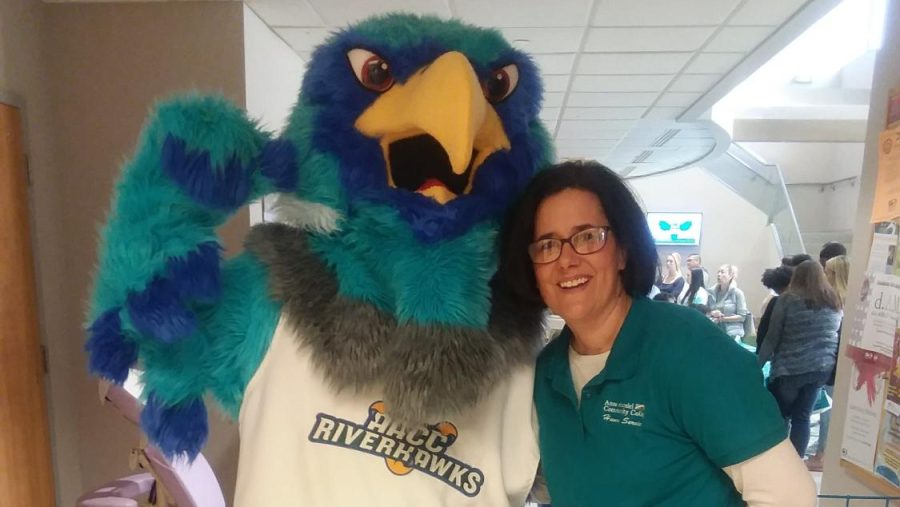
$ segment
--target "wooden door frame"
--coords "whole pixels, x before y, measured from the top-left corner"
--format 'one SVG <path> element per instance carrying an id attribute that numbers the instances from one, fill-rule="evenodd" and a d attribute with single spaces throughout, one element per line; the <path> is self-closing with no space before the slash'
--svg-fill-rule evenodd
<path id="1" fill-rule="evenodd" d="M 36 250 L 34 231 L 33 201 L 28 168 L 28 145 L 24 102 L 15 95 L 0 90 L 0 105 L 13 109 L 10 123 L 17 138 L 11 152 L 13 172 L 21 169 L 22 174 L 12 173 L 0 176 L 8 188 L 0 191 L 10 198 L 10 206 L 0 211 L 19 208 L 18 219 L 0 220 L 11 228 L 4 256 L 22 266 L 21 275 L 4 275 L 5 280 L 12 282 L 13 295 L 21 289 L 21 306 L 17 306 L 14 297 L 6 301 L 13 301 L 12 310 L 22 311 L 23 319 L 10 328 L 22 332 L 24 341 L 0 344 L 0 348 L 16 355 L 22 369 L 14 370 L 26 375 L 17 381 L 8 379 L 3 382 L 13 397 L 3 410 L 15 430 L 15 438 L 5 441 L 3 458 L 13 460 L 10 473 L 5 483 L 9 490 L 0 492 L 0 497 L 41 507 L 54 505 L 56 501 L 54 458 L 53 454 L 46 358 L 42 352 L 44 342 Z M 23 410 L 20 417 L 16 410 L 17 406 Z M 16 463 L 17 458 L 25 463 Z"/>

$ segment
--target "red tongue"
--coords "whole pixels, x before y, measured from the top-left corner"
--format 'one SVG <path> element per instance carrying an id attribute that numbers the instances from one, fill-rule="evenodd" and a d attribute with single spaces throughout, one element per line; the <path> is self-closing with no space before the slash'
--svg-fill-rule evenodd
<path id="1" fill-rule="evenodd" d="M 440 186 L 445 187 L 445 186 L 440 180 L 433 178 L 429 178 L 416 190 L 420 192 L 432 187 L 436 186 Z"/>

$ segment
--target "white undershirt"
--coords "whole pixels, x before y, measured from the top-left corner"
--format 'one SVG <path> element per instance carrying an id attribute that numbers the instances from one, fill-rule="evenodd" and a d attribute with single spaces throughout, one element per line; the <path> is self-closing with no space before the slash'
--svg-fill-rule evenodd
<path id="1" fill-rule="evenodd" d="M 723 468 L 749 507 L 814 507 L 816 503 L 816 488 L 811 476 L 789 440 L 785 440 L 764 452 L 740 463 Z M 610 352 L 593 355 L 579 355 L 570 345 L 569 350 L 569 360 L 576 396 L 580 404 L 582 388 L 605 368 Z"/>

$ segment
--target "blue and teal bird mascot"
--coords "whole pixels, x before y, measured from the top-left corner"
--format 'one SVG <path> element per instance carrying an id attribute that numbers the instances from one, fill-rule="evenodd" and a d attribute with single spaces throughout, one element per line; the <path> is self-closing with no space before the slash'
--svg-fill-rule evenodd
<path id="1" fill-rule="evenodd" d="M 494 280 L 498 259 L 497 231 L 507 209 L 533 174 L 551 159 L 548 136 L 538 119 L 541 96 L 540 77 L 531 59 L 508 44 L 498 32 L 436 18 L 392 15 L 368 19 L 333 35 L 312 54 L 289 124 L 279 138 L 262 131 L 241 111 L 219 98 L 189 96 L 157 106 L 145 127 L 135 155 L 124 168 L 104 230 L 88 325 L 91 372 L 121 384 L 133 364 L 140 363 L 146 403 L 140 421 L 151 442 L 170 455 L 196 456 L 207 437 L 207 392 L 240 423 L 240 459 L 235 503 L 240 507 L 285 506 L 521 506 L 532 484 L 539 457 L 532 415 L 533 360 L 540 342 L 541 314 L 516 304 Z M 236 210 L 269 193 L 278 193 L 281 221 L 252 227 L 240 255 L 224 261 L 215 231 Z"/>

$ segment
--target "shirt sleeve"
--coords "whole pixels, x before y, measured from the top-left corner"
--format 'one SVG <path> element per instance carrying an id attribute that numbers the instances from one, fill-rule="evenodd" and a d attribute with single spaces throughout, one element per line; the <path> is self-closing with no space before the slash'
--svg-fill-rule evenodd
<path id="1" fill-rule="evenodd" d="M 730 339 L 713 324 L 702 320 L 693 324 L 692 334 L 682 341 L 683 346 L 671 350 L 672 360 L 666 367 L 671 412 L 675 422 L 686 435 L 697 444 L 717 467 L 722 468 L 744 461 L 776 445 L 786 437 L 786 427 L 773 397 L 765 387 L 761 371 L 757 366 L 755 356 Z"/>
<path id="2" fill-rule="evenodd" d="M 786 439 L 772 448 L 758 455 L 737 464 L 723 468 L 749 507 L 812 507 L 816 505 L 816 488 L 811 476 L 790 441 Z"/>

